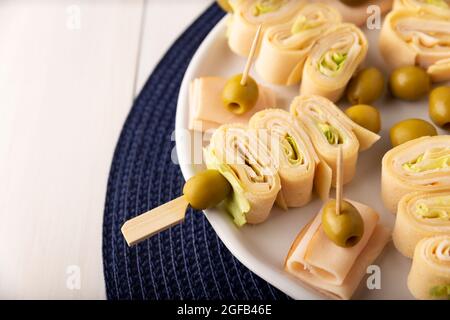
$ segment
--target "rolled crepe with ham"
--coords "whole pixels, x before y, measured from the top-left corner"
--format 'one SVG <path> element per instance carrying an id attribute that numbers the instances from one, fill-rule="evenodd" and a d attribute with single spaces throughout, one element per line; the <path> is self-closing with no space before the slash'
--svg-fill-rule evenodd
<path id="1" fill-rule="evenodd" d="M 295 18 L 287 23 L 268 28 L 263 37 L 258 57 L 255 63 L 255 67 L 262 79 L 268 82 L 281 85 L 291 85 L 299 83 L 301 79 L 304 63 L 314 43 L 333 26 L 341 22 L 341 17 L 339 13 L 331 7 L 326 5 L 313 3 L 302 7 Z"/>
<path id="2" fill-rule="evenodd" d="M 259 25 L 263 25 L 262 34 L 269 27 L 275 25 L 284 23 L 290 20 L 307 1 L 301 0 L 236 0 L 230 2 L 233 9 L 233 13 L 228 21 L 228 30 L 227 28 L 228 43 L 231 50 L 238 55 L 246 57 L 249 55 L 252 43 Z"/>
<path id="3" fill-rule="evenodd" d="M 423 11 L 405 10 L 396 10 L 387 15 L 381 31 L 379 43 L 380 50 L 385 60 L 391 68 L 396 68 L 404 66 L 415 65 L 419 66 L 427 70 L 434 82 L 441 81 L 450 80 L 450 16 L 446 17 L 440 16 Z"/>
<path id="4" fill-rule="evenodd" d="M 359 66 L 364 60 L 366 56 L 368 48 L 367 40 L 365 36 L 359 28 L 352 24 L 344 23 L 331 28 L 329 32 L 318 40 L 312 49 L 305 63 L 300 90 L 301 94 L 317 95 L 325 97 L 334 102 L 338 101 L 341 97 L 349 81 Z"/>
<path id="5" fill-rule="evenodd" d="M 285 262 L 285 270 L 299 279 L 307 285 L 317 290 L 326 296 L 337 299 L 350 299 L 366 272 L 367 267 L 374 262 L 390 239 L 390 230 L 378 224 L 379 216 L 373 209 L 360 203 L 350 201 L 360 213 L 364 223 L 364 233 L 362 238 L 355 246 L 348 248 L 339 247 L 327 237 L 322 227 L 321 221 L 322 211 L 317 215 L 312 222 L 302 230 L 293 243 Z"/>
<path id="6" fill-rule="evenodd" d="M 393 240 L 396 248 L 404 255 L 410 258 L 413 257 L 415 247 L 419 241 L 425 238 L 440 235 L 446 235 L 450 236 L 450 190 L 449 191 L 433 193 L 427 192 L 414 192 L 403 196 L 398 205 L 396 220 L 393 235 Z"/>
<path id="7" fill-rule="evenodd" d="M 291 114 L 301 122 L 305 127 L 320 158 L 324 160 L 332 169 L 332 184 L 336 185 L 336 163 L 340 145 L 343 151 L 343 169 L 344 173 L 343 180 L 344 184 L 351 181 L 355 173 L 358 156 L 358 152 L 370 148 L 381 137 L 376 134 L 360 126 L 347 117 L 339 108 L 326 98 L 315 96 L 299 96 L 294 99 L 291 105 Z"/>
<path id="8" fill-rule="evenodd" d="M 231 124 L 219 127 L 213 134 L 209 145 L 204 151 L 204 156 L 207 167 L 220 171 L 230 183 L 233 189 L 232 193 L 224 202 L 225 208 L 232 216 L 236 225 L 241 226 L 247 223 L 252 224 L 257 224 L 265 221 L 269 215 L 281 186 L 280 179 L 273 160 L 266 146 L 259 140 L 254 132 L 239 124 Z"/>
<path id="9" fill-rule="evenodd" d="M 300 207 L 306 205 L 311 199 L 315 175 L 320 173 L 316 168 L 319 163 L 319 159 L 309 138 L 301 124 L 294 119 L 289 112 L 279 109 L 268 109 L 257 113 L 252 117 L 249 123 L 249 128 L 256 132 L 260 140 L 265 143 L 275 162 L 281 181 L 281 189 L 277 198 L 277 203 L 281 208 L 296 207 Z M 319 190 L 319 194 L 323 194 L 328 195 L 331 181 L 331 173 L 329 170 L 329 176 L 328 183 L 319 184 L 322 180 L 316 181 L 316 186 Z"/>
<path id="10" fill-rule="evenodd" d="M 394 3 L 393 9 L 396 10 L 408 9 L 418 11 L 422 11 L 429 12 L 436 15 L 446 16 L 449 17 L 450 15 L 450 0 L 395 0 Z"/>
<path id="11" fill-rule="evenodd" d="M 443 136 L 424 137 L 409 141 L 398 146 L 392 149 L 385 154 L 382 161 L 382 197 L 385 207 L 393 213 L 397 212 L 397 206 L 401 198 L 405 195 L 411 192 L 432 192 L 445 191 L 450 189 L 450 135 L 441 135 Z"/>
<path id="12" fill-rule="evenodd" d="M 414 252 L 414 256 L 412 266 L 408 278 L 407 284 L 410 291 L 415 298 L 423 300 L 431 300 L 433 299 L 446 300 L 450 299 L 450 235 L 438 236 L 422 239 L 417 245 Z"/>
<path id="13" fill-rule="evenodd" d="M 384 14 L 392 8 L 392 0 L 383 0 L 365 1 L 367 2 L 358 6 L 349 6 L 338 0 L 315 0 L 315 2 L 323 3 L 334 7 L 340 12 L 343 17 L 343 21 L 353 23 L 358 26 L 363 26 L 366 22 L 369 17 L 375 13 L 375 12 L 368 10 L 368 6 L 374 5 L 380 9 L 379 13 Z"/>
<path id="14" fill-rule="evenodd" d="M 274 92 L 268 88 L 259 85 L 259 94 L 257 103 L 251 110 L 241 115 L 237 115 L 227 110 L 224 106 L 222 99 L 222 92 L 228 79 L 217 77 L 204 77 L 195 79 L 190 83 L 189 94 L 189 129 L 203 132 L 211 129 L 215 129 L 223 124 L 232 123 L 239 123 L 246 124 L 254 113 L 269 107 L 274 107 L 276 103 L 276 97 Z"/>

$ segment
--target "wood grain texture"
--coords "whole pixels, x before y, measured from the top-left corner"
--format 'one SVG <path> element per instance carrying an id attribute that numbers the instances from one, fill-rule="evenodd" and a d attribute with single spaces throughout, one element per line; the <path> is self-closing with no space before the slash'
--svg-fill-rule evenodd
<path id="1" fill-rule="evenodd" d="M 0 1 L 0 249 L 0 298 L 77 299 L 81 298 L 100 299 L 105 297 L 101 247 L 103 209 L 107 178 L 113 152 L 121 127 L 134 98 L 135 81 L 143 7 L 143 0 L 75 1 Z M 80 276 L 79 288 L 75 278 L 79 270 Z"/>

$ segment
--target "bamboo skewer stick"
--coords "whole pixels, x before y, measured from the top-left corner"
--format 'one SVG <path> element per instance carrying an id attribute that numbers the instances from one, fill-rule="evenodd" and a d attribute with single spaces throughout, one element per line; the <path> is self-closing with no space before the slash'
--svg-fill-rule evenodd
<path id="1" fill-rule="evenodd" d="M 121 229 L 121 231 L 128 245 L 131 246 L 140 242 L 166 229 L 183 221 L 185 217 L 188 204 L 188 202 L 184 196 L 181 196 L 173 200 L 149 211 L 125 222 Z"/>
<path id="2" fill-rule="evenodd" d="M 244 71 L 242 77 L 240 84 L 243 86 L 245 86 L 247 82 L 248 75 L 252 66 L 257 47 L 259 43 L 262 28 L 262 24 L 261 23 L 258 27 L 255 37 L 252 44 L 251 48 Z"/>
<path id="3" fill-rule="evenodd" d="M 337 170 L 336 185 L 336 214 L 339 215 L 341 211 L 341 205 L 343 194 L 343 163 L 342 165 L 343 159 L 342 148 L 339 144 L 338 148 L 337 167 L 336 172 Z"/>

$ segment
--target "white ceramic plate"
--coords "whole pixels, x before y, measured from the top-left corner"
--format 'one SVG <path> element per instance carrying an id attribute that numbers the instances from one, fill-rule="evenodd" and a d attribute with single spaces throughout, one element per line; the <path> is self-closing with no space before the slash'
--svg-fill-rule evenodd
<path id="1" fill-rule="evenodd" d="M 284 260 L 293 240 L 305 224 L 319 211 L 322 203 L 317 197 L 304 208 L 291 209 L 286 212 L 274 207 L 268 220 L 260 225 L 237 228 L 233 223 L 229 215 L 216 209 L 204 212 L 210 223 L 229 250 L 247 267 L 259 276 L 290 296 L 296 299 L 320 299 L 324 297 L 306 287 L 298 280 L 284 271 L 283 266 Z M 193 58 L 185 75 L 180 91 L 176 120 L 176 139 L 177 153 L 182 172 L 187 180 L 202 166 L 194 166 L 190 160 L 191 141 L 186 134 L 188 126 L 188 89 L 190 81 L 195 78 L 205 76 L 220 76 L 227 77 L 243 71 L 246 60 L 231 53 L 225 37 L 226 25 L 224 18 L 206 38 Z M 426 99 L 415 103 L 405 102 L 386 96 L 374 103 L 382 113 L 382 138 L 370 149 L 360 154 L 356 176 L 350 184 L 346 185 L 345 192 L 346 197 L 369 205 L 380 213 L 382 223 L 392 227 L 395 217 L 384 208 L 380 196 L 381 158 L 390 147 L 389 136 L 389 128 L 397 121 L 408 118 L 421 118 L 428 120 Z M 390 243 L 375 263 L 381 270 L 381 289 L 369 290 L 366 285 L 367 275 L 363 280 L 353 299 L 412 299 L 406 285 L 407 276 L 410 268 L 410 260 L 402 256 Z M 365 66 L 375 66 L 388 73 L 379 52 L 377 43 L 379 30 L 364 30 L 371 44 Z M 277 92 L 278 107 L 288 109 L 290 102 L 298 93 L 298 86 L 287 87 L 269 86 Z M 264 83 L 253 70 L 252 75 L 259 83 Z M 339 105 L 346 108 L 346 101 Z"/>

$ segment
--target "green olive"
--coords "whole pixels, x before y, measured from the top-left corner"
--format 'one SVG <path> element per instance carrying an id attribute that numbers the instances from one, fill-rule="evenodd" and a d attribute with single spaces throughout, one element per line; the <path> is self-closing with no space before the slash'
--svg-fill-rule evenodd
<path id="1" fill-rule="evenodd" d="M 202 210 L 216 206 L 228 196 L 232 189 L 230 183 L 225 179 L 221 173 L 216 170 L 206 170 L 196 174 L 185 183 L 183 190 L 184 195 L 187 200 L 194 209 Z"/>
<path id="2" fill-rule="evenodd" d="M 341 210 L 339 214 L 336 214 L 336 200 L 329 200 L 322 210 L 322 226 L 324 231 L 328 238 L 338 246 L 343 247 L 352 247 L 360 241 L 364 233 L 364 223 L 360 214 L 356 208 L 350 203 L 346 201 L 342 201 L 341 206 Z"/>
<path id="3" fill-rule="evenodd" d="M 418 67 L 414 66 L 407 66 L 405 67 L 401 67 L 393 71 L 390 77 L 390 88 L 393 95 L 398 98 L 406 100 L 417 100 L 421 98 L 429 92 L 431 85 L 431 81 L 429 76 L 426 71 Z"/>
<path id="4" fill-rule="evenodd" d="M 393 126 L 390 130 L 390 135 L 391 143 L 393 147 L 397 146 L 405 142 L 416 139 L 423 136 L 436 136 L 437 132 L 436 128 L 430 123 L 424 120 L 420 119 L 408 119 L 399 122 Z"/>
<path id="5" fill-rule="evenodd" d="M 229 2 L 229 0 L 217 0 L 218 5 L 225 11 L 232 14 L 233 10 Z"/>
<path id="6" fill-rule="evenodd" d="M 446 129 L 450 129 L 450 86 L 442 86 L 436 88 L 431 92 L 429 100 L 429 114 L 433 122 L 437 125 Z"/>
<path id="7" fill-rule="evenodd" d="M 246 85 L 241 85 L 242 74 L 238 74 L 229 79 L 226 84 L 223 90 L 222 94 L 222 98 L 225 108 L 229 111 L 239 115 L 243 114 L 248 111 L 252 109 L 256 104 L 258 100 L 259 91 L 258 86 L 255 80 L 249 76 L 247 78 Z"/>
<path id="8" fill-rule="evenodd" d="M 377 133 L 381 130 L 381 119 L 379 111 L 375 108 L 368 105 L 360 104 L 350 107 L 345 110 L 346 115 L 354 122 L 371 131 Z"/>
<path id="9" fill-rule="evenodd" d="M 369 1 L 365 0 L 341 0 L 339 1 L 345 4 L 345 5 L 352 6 L 358 6 L 363 4 Z"/>
<path id="10" fill-rule="evenodd" d="M 373 67 L 365 69 L 361 71 L 351 80 L 347 89 L 347 97 L 349 101 L 353 104 L 369 104 L 373 102 L 379 98 L 382 94 L 384 89 L 384 78 L 382 73 L 377 69 Z"/>

